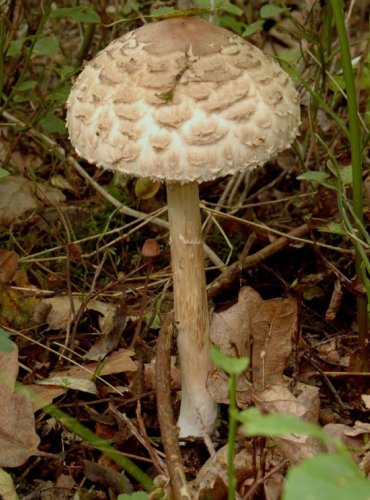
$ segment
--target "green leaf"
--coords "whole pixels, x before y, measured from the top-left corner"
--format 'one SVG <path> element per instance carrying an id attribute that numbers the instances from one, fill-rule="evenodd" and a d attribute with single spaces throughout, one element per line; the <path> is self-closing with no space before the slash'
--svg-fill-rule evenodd
<path id="1" fill-rule="evenodd" d="M 319 427 L 311 423 L 303 421 L 294 415 L 285 413 L 280 413 L 264 415 L 256 408 L 250 408 L 239 413 L 238 419 L 243 425 L 243 431 L 248 436 L 263 436 L 270 437 L 294 434 L 301 434 L 308 435 L 323 441 L 328 440 L 329 436 Z"/>
<path id="2" fill-rule="evenodd" d="M 0 179 L 1 179 L 11 174 L 6 170 L 0 167 Z"/>
<path id="3" fill-rule="evenodd" d="M 64 79 L 72 75 L 73 75 L 73 73 L 77 71 L 77 68 L 73 66 L 66 65 L 59 68 L 55 68 L 55 71 Z"/>
<path id="4" fill-rule="evenodd" d="M 136 10 L 136 11 L 140 9 L 140 5 L 134 0 L 129 0 L 123 4 L 122 13 L 125 17 L 126 16 L 131 13 L 131 12 Z"/>
<path id="5" fill-rule="evenodd" d="M 9 338 L 9 333 L 0 327 L 0 352 L 4 352 L 8 353 L 13 352 L 14 348 L 14 344 Z"/>
<path id="6" fill-rule="evenodd" d="M 227 355 L 215 347 L 216 346 L 211 345 L 210 353 L 211 359 L 215 365 L 217 367 L 221 369 L 227 373 L 231 375 L 238 375 L 245 371 L 248 366 L 249 362 L 248 358 L 244 357 L 237 358 Z"/>
<path id="7" fill-rule="evenodd" d="M 218 10 L 221 10 L 237 16 L 241 16 L 243 14 L 243 10 L 237 6 L 230 3 L 223 3 L 225 2 L 218 4 Z"/>
<path id="8" fill-rule="evenodd" d="M 263 19 L 267 19 L 272 18 L 282 13 L 290 11 L 289 10 L 289 9 L 282 7 L 277 6 L 272 4 L 267 4 L 269 5 L 264 5 L 260 10 L 260 17 Z"/>
<path id="9" fill-rule="evenodd" d="M 16 86 L 16 90 L 19 91 L 27 91 L 31 90 L 37 86 L 38 84 L 38 82 L 33 80 L 28 80 L 30 81 L 23 82 Z"/>
<path id="10" fill-rule="evenodd" d="M 117 500 L 148 500 L 149 497 L 147 493 L 143 492 L 136 492 L 130 495 L 126 494 L 122 494 L 118 495 Z"/>
<path id="11" fill-rule="evenodd" d="M 12 41 L 9 45 L 9 47 L 7 51 L 7 56 L 13 56 L 20 55 L 22 51 L 23 44 L 27 41 L 28 37 L 24 37 L 17 40 Z"/>
<path id="12" fill-rule="evenodd" d="M 20 93 L 21 94 L 16 94 L 13 98 L 14 102 L 22 103 L 23 102 L 38 102 L 39 100 L 35 93 L 22 94 Z"/>
<path id="13" fill-rule="evenodd" d="M 151 17 L 159 17 L 169 15 L 167 14 L 172 13 L 174 12 L 174 8 L 172 7 L 163 6 L 153 10 L 151 14 Z"/>
<path id="14" fill-rule="evenodd" d="M 202 9 L 209 9 L 210 7 L 210 0 L 195 0 L 194 3 L 196 6 Z"/>
<path id="15" fill-rule="evenodd" d="M 50 133 L 59 133 L 64 134 L 66 133 L 65 122 L 51 112 L 48 112 L 39 122 L 39 123 L 44 129 Z"/>
<path id="16" fill-rule="evenodd" d="M 341 180 L 344 185 L 352 185 L 353 177 L 352 169 L 352 165 L 346 165 L 348 166 L 344 166 L 339 169 L 339 175 Z"/>
<path id="17" fill-rule="evenodd" d="M 48 95 L 47 100 L 50 101 L 57 101 L 66 102 L 67 99 L 69 95 L 71 86 L 67 85 L 60 88 L 58 88 L 54 90 Z"/>
<path id="18" fill-rule="evenodd" d="M 350 458 L 346 454 L 332 453 L 330 454 L 320 454 L 307 459 L 297 466 L 291 468 L 288 472 L 285 484 L 283 496 L 283 500 L 310 500 L 314 499 L 327 500 L 368 500 L 370 497 L 370 481 L 365 479 L 360 470 Z"/>
<path id="19" fill-rule="evenodd" d="M 95 24 L 97 23 L 101 23 L 101 19 L 99 15 L 92 6 L 88 5 L 82 5 L 80 6 L 64 8 L 59 8 L 52 11 L 50 17 L 53 18 L 68 17 L 80 22 Z"/>
<path id="20" fill-rule="evenodd" d="M 316 227 L 319 231 L 342 236 L 348 236 L 348 233 L 340 223 L 332 222 L 327 222 L 329 223 L 322 225 Z"/>
<path id="21" fill-rule="evenodd" d="M 263 20 L 259 20 L 255 22 L 247 26 L 247 27 L 242 34 L 243 37 L 246 38 L 263 29 L 264 22 Z"/>
<path id="22" fill-rule="evenodd" d="M 242 34 L 246 26 L 246 24 L 245 23 L 240 21 L 233 16 L 227 14 L 225 15 L 220 16 L 214 15 L 213 17 L 215 25 L 216 24 L 231 30 L 236 33 L 240 35 Z"/>
<path id="23" fill-rule="evenodd" d="M 137 198 L 142 199 L 150 199 L 154 197 L 158 191 L 160 187 L 160 181 L 154 181 L 148 178 L 138 178 L 135 183 L 135 194 Z"/>
<path id="24" fill-rule="evenodd" d="M 330 177 L 328 173 L 324 172 L 314 171 L 308 171 L 296 177 L 298 178 L 296 179 L 301 180 L 308 181 L 317 183 L 325 185 L 328 183 L 324 182 Z"/>
<path id="25" fill-rule="evenodd" d="M 42 37 L 36 41 L 35 45 L 34 46 L 34 52 L 38 55 L 52 56 L 56 54 L 59 50 L 59 40 L 55 37 L 49 36 L 45 36 L 47 37 Z"/>
<path id="26" fill-rule="evenodd" d="M 207 9 L 198 9 L 194 8 L 184 9 L 178 10 L 171 7 L 161 7 L 157 9 L 148 17 L 153 18 L 163 18 L 161 19 L 183 17 L 207 14 L 211 10 Z"/>

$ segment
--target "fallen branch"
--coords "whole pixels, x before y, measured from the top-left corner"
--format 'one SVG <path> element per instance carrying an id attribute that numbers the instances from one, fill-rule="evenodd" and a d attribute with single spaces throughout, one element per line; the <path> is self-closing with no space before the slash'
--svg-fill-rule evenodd
<path id="1" fill-rule="evenodd" d="M 208 298 L 211 299 L 218 295 L 226 288 L 239 279 L 241 272 L 249 268 L 256 266 L 260 263 L 278 252 L 291 243 L 293 238 L 299 238 L 308 232 L 309 228 L 307 224 L 303 224 L 289 232 L 286 236 L 283 236 L 277 239 L 262 249 L 251 255 L 247 255 L 242 261 L 238 261 L 232 264 L 212 282 L 208 285 L 207 290 Z"/>
<path id="2" fill-rule="evenodd" d="M 170 479 L 170 483 L 174 500 L 190 500 L 191 498 L 188 488 L 182 463 L 182 460 L 178 438 L 178 431 L 174 421 L 170 397 L 170 358 L 172 335 L 172 315 L 168 313 L 165 317 L 160 331 L 157 343 L 157 350 L 155 372 L 158 417 L 163 445 L 166 457 Z"/>

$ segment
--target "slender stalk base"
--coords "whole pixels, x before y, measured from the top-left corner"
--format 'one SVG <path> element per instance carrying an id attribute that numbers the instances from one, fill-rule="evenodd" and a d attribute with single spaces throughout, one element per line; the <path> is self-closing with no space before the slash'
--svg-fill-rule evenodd
<path id="1" fill-rule="evenodd" d="M 170 230 L 171 253 L 174 290 L 175 320 L 178 333 L 178 344 L 182 377 L 182 398 L 178 426 L 180 430 L 180 437 L 195 436 L 201 436 L 211 431 L 215 421 L 217 412 L 217 406 L 210 396 L 206 388 L 207 376 L 212 367 L 209 352 L 210 343 L 209 338 L 209 314 L 207 301 L 203 250 L 198 187 L 198 183 L 189 183 L 182 185 L 178 183 L 167 184 L 167 199 Z"/>

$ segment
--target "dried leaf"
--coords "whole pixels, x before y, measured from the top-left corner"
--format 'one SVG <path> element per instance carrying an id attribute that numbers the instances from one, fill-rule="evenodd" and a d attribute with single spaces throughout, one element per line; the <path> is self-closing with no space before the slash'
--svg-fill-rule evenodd
<path id="1" fill-rule="evenodd" d="M 347 425 L 338 423 L 331 423 L 324 426 L 324 430 L 333 437 L 338 438 L 345 444 L 347 448 L 350 452 L 354 460 L 359 463 L 363 454 L 365 450 L 364 441 L 364 434 L 359 434 L 351 435 L 353 431 L 353 428 Z M 328 452 L 334 452 L 337 450 L 333 444 L 327 443 L 326 446 Z"/>
<path id="2" fill-rule="evenodd" d="M 49 327 L 54 330 L 65 329 L 72 320 L 73 319 L 72 302 L 73 300 L 74 312 L 77 313 L 82 303 L 77 297 L 73 297 L 72 299 L 68 296 L 62 295 L 64 296 L 56 296 L 51 298 L 43 299 L 40 304 L 45 304 L 51 307 L 49 311 L 45 320 Z"/>
<path id="3" fill-rule="evenodd" d="M 35 209 L 39 206 L 38 202 L 35 198 L 33 191 L 33 184 L 23 177 L 10 175 L 0 180 L 0 225 L 6 226 L 18 220 L 26 213 Z"/>
<path id="4" fill-rule="evenodd" d="M 335 283 L 334 288 L 330 302 L 327 310 L 325 315 L 325 319 L 329 321 L 331 321 L 335 319 L 338 312 L 340 308 L 342 303 L 343 293 L 342 286 L 340 280 L 338 279 Z"/>
<path id="5" fill-rule="evenodd" d="M 42 380 L 38 382 L 38 385 L 44 385 L 59 386 L 67 389 L 71 389 L 93 394 L 97 395 L 97 390 L 94 382 L 90 380 L 82 378 L 66 376 L 55 376 L 47 379 Z"/>
<path id="6" fill-rule="evenodd" d="M 194 498 L 197 500 L 204 498 L 212 498 L 212 500 L 222 500 L 226 498 L 228 489 L 227 470 L 227 446 L 224 446 L 211 456 L 198 472 L 197 476 L 192 485 L 197 494 Z M 244 481 L 248 478 L 253 477 L 254 469 L 252 455 L 245 447 L 241 451 L 235 454 L 234 459 L 235 473 L 238 483 Z"/>
<path id="7" fill-rule="evenodd" d="M 281 384 L 272 387 L 262 392 L 254 392 L 254 398 L 258 407 L 267 412 L 272 413 L 282 412 L 292 414 L 307 422 L 317 423 L 318 419 L 319 405 L 319 390 L 315 387 L 303 384 L 298 384 L 297 389 L 300 393 L 296 398 L 289 390 L 286 385 Z M 312 456 L 319 452 L 323 451 L 324 447 L 322 443 L 319 443 L 311 437 L 291 435 L 277 438 L 273 438 L 280 452 L 292 463 L 297 463 L 304 459 Z"/>
<path id="8" fill-rule="evenodd" d="M 65 201 L 65 197 L 61 191 L 46 184 L 37 184 L 23 177 L 10 175 L 0 179 L 0 225 L 5 226 L 18 221 L 27 213 L 35 210 L 43 205 L 55 204 Z"/>
<path id="9" fill-rule="evenodd" d="M 84 357 L 89 360 L 98 360 L 104 358 L 109 353 L 118 347 L 120 341 L 127 321 L 124 309 L 124 306 L 119 303 L 115 306 L 97 301 L 92 301 L 91 308 L 101 313 L 99 320 L 100 327 L 103 335 L 101 337 L 91 348 Z"/>
<path id="10" fill-rule="evenodd" d="M 292 338 L 295 332 L 297 315 L 296 302 L 293 298 L 264 300 L 251 287 L 243 287 L 239 294 L 238 302 L 225 311 L 213 315 L 211 323 L 211 339 L 221 351 L 233 356 L 250 356 L 252 350 L 251 366 L 253 375 L 253 388 L 260 391 L 281 382 L 287 359 L 291 351 Z M 238 382 L 238 402 L 242 407 L 250 400 L 251 384 L 245 376 L 241 376 Z M 207 385 L 211 393 L 219 403 L 218 394 L 225 394 L 227 390 L 227 378 L 224 382 L 226 386 L 221 390 L 221 380 L 213 372 Z"/>
<path id="11" fill-rule="evenodd" d="M 99 325 L 102 336 L 94 345 L 86 355 L 86 359 L 95 360 L 103 358 L 118 346 L 123 330 L 126 324 L 126 318 L 120 306 L 116 306 L 111 304 L 96 300 L 91 300 L 86 305 L 86 310 L 95 311 L 99 313 Z M 44 299 L 40 304 L 47 304 L 51 308 L 44 319 L 51 329 L 65 329 L 73 319 L 73 313 L 77 314 L 83 303 L 79 298 L 75 297 L 71 298 L 65 295 Z M 73 301 L 73 306 L 74 312 L 72 309 L 72 299 Z"/>
<path id="12" fill-rule="evenodd" d="M 13 288 L 0 282 L 0 323 L 4 325 L 9 325 L 16 329 L 29 328 L 34 312 L 35 308 L 38 303 L 37 299 L 28 295 L 24 292 Z"/>
<path id="13" fill-rule="evenodd" d="M 137 371 L 137 364 L 131 358 L 135 353 L 131 350 L 121 349 L 113 353 L 102 362 L 100 363 L 95 362 L 84 365 L 84 367 L 75 366 L 61 371 L 52 372 L 51 376 L 68 377 L 74 377 L 78 378 L 91 379 L 92 375 L 96 373 L 102 376 L 119 373 Z"/>
<path id="14" fill-rule="evenodd" d="M 263 487 L 266 500 L 278 500 L 282 498 L 282 493 L 284 482 L 284 476 L 276 472 L 274 475 L 267 479 L 263 483 Z"/>
<path id="15" fill-rule="evenodd" d="M 52 372 L 50 378 L 44 380 L 40 383 L 20 386 L 17 390 L 17 393 L 24 394 L 32 403 L 33 411 L 36 411 L 51 403 L 53 400 L 66 392 L 67 388 L 63 381 L 69 381 L 71 385 L 67 384 L 69 389 L 83 390 L 89 387 L 90 382 L 94 385 L 94 395 L 95 393 L 95 385 L 91 381 L 92 378 L 96 372 L 101 376 L 125 372 L 133 372 L 137 370 L 137 364 L 130 358 L 134 355 L 134 351 L 120 349 L 112 354 L 101 363 L 90 363 L 82 367 L 77 366 L 73 366 L 68 369 Z M 62 382 L 62 387 L 57 387 L 53 384 L 56 382 Z M 117 388 L 122 391 L 125 388 Z M 91 385 L 91 393 L 93 389 Z"/>
<path id="16" fill-rule="evenodd" d="M 65 393 L 67 389 L 53 386 L 44 386 L 36 384 L 31 384 L 27 385 L 21 385 L 17 386 L 16 392 L 23 395 L 32 402 L 32 408 L 34 412 L 52 403 L 53 400 L 58 397 Z"/>
<path id="17" fill-rule="evenodd" d="M 11 282 L 16 271 L 17 267 L 17 263 L 19 256 L 14 252 L 4 250 L 0 249 L 0 282 L 7 284 Z"/>
<path id="18" fill-rule="evenodd" d="M 361 398 L 365 405 L 367 409 L 370 409 L 370 395 L 366 394 L 362 394 L 364 395 L 361 395 Z"/>
<path id="19" fill-rule="evenodd" d="M 3 500 L 18 500 L 18 496 L 12 479 L 10 475 L 2 469 L 0 469 L 0 498 Z"/>
<path id="20" fill-rule="evenodd" d="M 108 467 L 101 463 L 97 463 L 87 460 L 83 460 L 84 472 L 86 478 L 90 480 L 93 484 L 97 483 L 111 489 L 117 493 L 132 493 L 133 489 L 129 482 L 121 472 L 117 472 L 112 467 Z"/>
<path id="21" fill-rule="evenodd" d="M 35 431 L 35 424 L 32 406 L 30 400 L 23 395 L 14 392 L 15 383 L 18 372 L 18 351 L 15 343 L 12 353 L 6 353 L 0 352 L 0 398 L 1 402 L 0 417 L 0 466 L 7 467 L 17 467 L 21 465 L 31 456 L 37 452 L 37 447 L 40 441 Z"/>

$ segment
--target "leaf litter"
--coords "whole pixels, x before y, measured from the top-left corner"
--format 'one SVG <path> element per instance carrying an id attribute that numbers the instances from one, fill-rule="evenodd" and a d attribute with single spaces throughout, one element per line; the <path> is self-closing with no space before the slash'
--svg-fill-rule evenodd
<path id="1" fill-rule="evenodd" d="M 156 330 L 142 328 L 135 350 L 130 345 L 142 302 L 157 301 L 161 280 L 168 282 L 168 248 L 164 243 L 166 235 L 153 225 L 148 225 L 139 239 L 134 233 L 129 240 L 121 240 L 104 255 L 99 245 L 106 243 L 105 230 L 118 214 L 109 211 L 100 196 L 91 195 L 91 184 L 80 179 L 65 159 L 58 160 L 59 143 L 44 149 L 28 124 L 20 130 L 12 122 L 1 137 L 6 146 L 0 157 L 3 166 L 14 174 L 0 179 L 0 224 L 9 234 L 5 254 L 0 254 L 0 324 L 14 335 L 18 332 L 19 362 L 15 362 L 13 351 L 6 353 L 14 387 L 15 367 L 19 364 L 22 389 L 0 389 L 11 401 L 15 394 L 23 415 L 28 414 L 28 432 L 37 430 L 50 454 L 39 466 L 33 458 L 13 474 L 26 482 L 29 491 L 41 498 L 70 498 L 89 488 L 95 498 L 113 498 L 119 491 L 114 478 L 105 483 L 106 470 L 115 470 L 113 465 L 71 433 L 61 432 L 59 425 L 39 412 L 32 422 L 24 390 L 34 391 L 34 411 L 60 397 L 58 404 L 79 417 L 100 435 L 110 436 L 118 450 L 132 453 L 142 468 L 151 466 L 143 449 L 134 445 L 131 431 L 112 417 L 112 405 L 127 413 L 127 418 L 135 422 L 136 401 L 142 401 L 144 422 L 150 435 L 158 436 L 153 399 L 153 372 Z M 366 441 L 369 431 L 366 422 L 355 422 L 359 414 L 366 421 L 369 407 L 367 384 L 358 378 L 336 378 L 338 372 L 347 376 L 356 369 L 357 327 L 353 312 L 352 291 L 341 278 L 344 271 L 351 278 L 352 256 L 345 241 L 338 243 L 340 232 L 324 235 L 316 231 L 316 219 L 322 226 L 339 227 L 335 194 L 316 184 L 314 193 L 306 185 L 301 188 L 294 186 L 300 170 L 296 157 L 287 152 L 263 170 L 264 177 L 256 175 L 251 187 L 245 177 L 226 203 L 239 207 L 246 202 L 249 208 L 238 210 L 240 225 L 225 221 L 222 228 L 236 247 L 233 259 L 251 234 L 244 221 L 261 221 L 283 233 L 299 219 L 309 216 L 315 251 L 311 253 L 301 240 L 287 246 L 277 260 L 269 260 L 265 269 L 258 260 L 257 268 L 237 277 L 259 290 L 279 284 L 279 292 L 267 296 L 280 296 L 292 285 L 302 311 L 292 298 L 262 300 L 251 287 L 230 310 L 214 314 L 217 333 L 214 342 L 231 355 L 251 356 L 251 368 L 238 379 L 238 404 L 241 409 L 254 403 L 265 411 L 286 411 L 310 422 L 324 422 L 324 418 L 346 422 L 345 428 L 332 421 L 327 429 L 346 441 L 365 474 L 369 474 L 369 458 Z M 255 495 L 270 500 L 281 496 L 287 457 L 294 462 L 315 452 L 314 445 L 294 436 L 271 447 L 271 441 L 238 439 L 235 460 L 241 496 Z M 192 451 L 183 450 L 189 477 L 196 477 L 195 489 L 216 499 L 225 497 L 227 489 L 225 448 L 221 447 L 201 468 L 205 458 L 195 444 Z M 116 195 L 119 188 L 119 201 L 152 212 L 163 206 L 163 189 L 159 186 L 155 196 L 139 202 L 130 195 L 135 190 L 126 178 L 113 178 L 96 170 L 93 180 Z M 147 295 L 142 284 L 144 275 L 137 249 L 146 238 L 158 238 L 163 250 L 160 263 L 148 281 Z M 76 53 L 76 40 L 80 40 L 80 25 L 65 19 L 58 19 L 58 24 L 49 26 L 60 39 L 64 58 Z M 255 39 L 273 53 L 284 56 L 278 41 L 297 52 L 300 33 L 294 38 L 274 28 Z M 327 115 L 320 109 L 309 118 L 337 154 L 332 138 L 341 145 L 338 162 L 348 153 Z M 302 123 L 303 142 L 310 144 L 304 165 L 320 164 L 321 175 L 325 167 L 320 148 Z M 209 386 L 218 401 L 228 403 L 227 382 L 225 374 L 215 371 L 210 375 Z M 37 116 L 37 94 L 31 92 L 34 102 L 11 101 L 18 116 Z M 91 246 L 88 260 L 78 243 L 70 243 L 70 237 L 89 235 L 100 232 L 97 246 Z M 63 337 L 70 327 L 77 329 L 77 341 L 70 361 L 59 355 L 68 344 Z M 202 187 L 205 199 L 221 198 L 227 180 Z M 291 13 L 315 20 L 321 7 L 301 4 Z M 116 295 L 84 301 L 92 288 L 100 294 L 109 281 Z M 257 244 L 263 250 L 273 239 L 268 231 L 256 226 Z M 172 366 L 173 406 L 178 406 L 179 368 Z M 19 461 L 37 451 L 30 438 L 20 445 Z M 91 472 L 80 462 L 81 455 L 104 465 L 105 470 Z M 38 62 L 47 76 L 50 68 L 60 70 L 56 59 L 43 57 Z M 129 291 L 128 316 L 116 304 L 122 289 Z M 307 384 L 298 383 L 294 378 L 292 346 L 299 351 L 299 378 Z M 32 255 L 56 246 L 60 249 L 50 258 L 32 260 Z M 320 246 L 323 241 L 344 251 L 340 259 Z M 66 266 L 66 245 L 75 245 L 71 267 Z M 20 266 L 13 247 L 23 256 L 30 256 L 33 263 Z M 59 305 L 38 299 L 45 294 L 55 293 L 53 299 L 63 297 Z M 173 306 L 170 294 L 163 302 L 158 318 Z M 5 77 L 16 77 L 16 66 L 10 58 Z M 83 381 L 93 384 L 97 394 L 80 391 Z M 332 396 L 336 390 L 347 403 L 344 411 Z M 210 232 L 210 240 L 221 255 L 224 250 L 216 241 L 219 235 Z M 354 17 L 348 16 L 348 28 L 353 29 L 357 13 L 353 5 Z M 296 335 L 297 315 L 303 334 L 299 344 Z M 37 382 L 58 382 L 57 376 L 62 387 L 41 385 Z M 56 216 L 48 217 L 49 206 L 57 206 Z M 105 382 L 118 389 L 122 395 L 117 398 Z M 368 196 L 369 175 L 365 170 L 365 192 Z M 224 418 L 220 427 L 222 447 L 225 430 Z M 336 96 L 338 116 L 345 113 Z M 27 21 L 20 16 L 21 28 L 27 30 Z M 105 14 L 110 17 L 115 8 L 108 7 Z M 304 94 L 303 107 L 308 107 L 309 99 Z M 99 226 L 99 219 L 104 215 L 108 221 Z M 328 271 L 326 261 L 338 267 Z M 46 140 L 53 138 L 53 131 L 47 131 Z M 221 299 L 228 300 L 231 286 Z M 37 479 L 50 474 L 51 481 Z M 7 477 L 5 483 L 13 495 L 13 491 Z M 368 202 L 364 214 L 369 218 Z M 293 255 L 294 264 L 287 263 Z"/>

